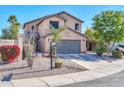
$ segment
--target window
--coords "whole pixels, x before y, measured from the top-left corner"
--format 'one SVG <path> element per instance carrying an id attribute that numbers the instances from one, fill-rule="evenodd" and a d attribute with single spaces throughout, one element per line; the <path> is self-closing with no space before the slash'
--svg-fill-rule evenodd
<path id="1" fill-rule="evenodd" d="M 59 27 L 59 22 L 57 21 L 50 21 L 50 25 L 56 29 L 60 28 Z"/>
<path id="2" fill-rule="evenodd" d="M 75 30 L 79 30 L 79 24 L 77 22 L 75 25 Z"/>
<path id="3" fill-rule="evenodd" d="M 34 30 L 34 26 L 31 26 L 31 30 Z"/>

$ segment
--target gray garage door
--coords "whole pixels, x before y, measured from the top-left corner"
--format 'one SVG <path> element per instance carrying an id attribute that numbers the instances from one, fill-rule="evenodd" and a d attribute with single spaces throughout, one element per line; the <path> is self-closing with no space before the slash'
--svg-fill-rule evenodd
<path id="1" fill-rule="evenodd" d="M 62 40 L 60 44 L 57 49 L 57 53 L 80 53 L 80 40 Z"/>

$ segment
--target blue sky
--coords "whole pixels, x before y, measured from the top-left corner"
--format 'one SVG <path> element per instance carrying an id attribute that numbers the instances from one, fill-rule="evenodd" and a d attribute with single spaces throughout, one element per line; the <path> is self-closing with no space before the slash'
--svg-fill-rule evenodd
<path id="1" fill-rule="evenodd" d="M 23 6 L 25 5 L 20 6 L 18 5 L 5 5 L 7 6 L 3 5 L 4 6 L 0 5 L 0 32 L 1 34 L 1 29 L 7 27 L 8 25 L 7 20 L 10 15 L 16 15 L 18 20 L 22 25 L 26 22 L 34 19 L 37 18 L 47 15 L 56 13 L 61 11 L 65 11 L 71 14 L 84 21 L 83 25 L 82 26 L 82 32 L 84 32 L 85 31 L 87 27 L 91 27 L 92 25 L 92 18 L 97 14 L 104 10 L 120 10 L 124 11 L 124 6 L 111 6 L 105 5 L 107 6 L 103 5 L 105 6 L 99 5 L 100 6 L 96 5 L 38 5 L 40 6 L 36 5 L 30 5 L 32 6 L 27 5 Z M 20 31 L 23 32 L 23 30 Z"/>

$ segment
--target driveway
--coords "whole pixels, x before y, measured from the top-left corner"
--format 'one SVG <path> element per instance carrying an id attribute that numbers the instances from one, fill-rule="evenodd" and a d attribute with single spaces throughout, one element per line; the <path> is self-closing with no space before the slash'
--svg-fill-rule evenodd
<path id="1" fill-rule="evenodd" d="M 112 57 L 108 57 L 106 54 L 100 57 L 101 56 L 98 56 L 94 53 L 83 53 L 79 54 L 57 54 L 61 57 L 69 60 L 73 59 L 80 60 L 87 62 L 102 62 L 106 61 L 110 62 L 111 61 L 115 61 L 116 59 Z"/>
<path id="2" fill-rule="evenodd" d="M 95 53 L 88 52 L 88 53 L 74 54 L 59 54 L 59 56 L 65 59 L 70 60 L 75 63 L 80 65 L 90 70 L 93 69 L 102 68 L 100 67 L 106 66 L 112 63 L 113 62 L 115 62 L 119 60 L 117 59 L 112 57 L 108 57 L 107 54 L 102 55 L 101 57 L 96 55 Z"/>

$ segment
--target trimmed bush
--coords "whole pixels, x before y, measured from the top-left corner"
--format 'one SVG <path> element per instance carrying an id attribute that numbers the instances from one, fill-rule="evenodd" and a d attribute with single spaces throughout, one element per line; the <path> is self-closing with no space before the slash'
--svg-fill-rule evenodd
<path id="1" fill-rule="evenodd" d="M 103 44 L 99 43 L 98 43 L 96 47 L 95 51 L 98 56 L 101 56 L 105 51 L 106 53 L 106 49 L 104 44 L 102 43 Z"/>
<path id="2" fill-rule="evenodd" d="M 121 59 L 123 55 L 123 53 L 121 51 L 117 50 L 113 50 L 112 52 L 112 56 L 116 58 Z"/>
<path id="3" fill-rule="evenodd" d="M 18 57 L 20 53 L 20 49 L 19 46 L 15 45 L 2 45 L 4 46 L 0 46 L 0 50 L 1 58 L 3 61 L 7 61 L 11 63 L 12 62 Z"/>
<path id="4" fill-rule="evenodd" d="M 60 59 L 57 59 L 55 63 L 55 68 L 61 68 L 63 63 Z"/>
<path id="5" fill-rule="evenodd" d="M 108 50 L 106 49 L 104 40 L 100 39 L 96 42 L 96 46 L 95 51 L 98 56 L 100 56 L 105 52 Z"/>

